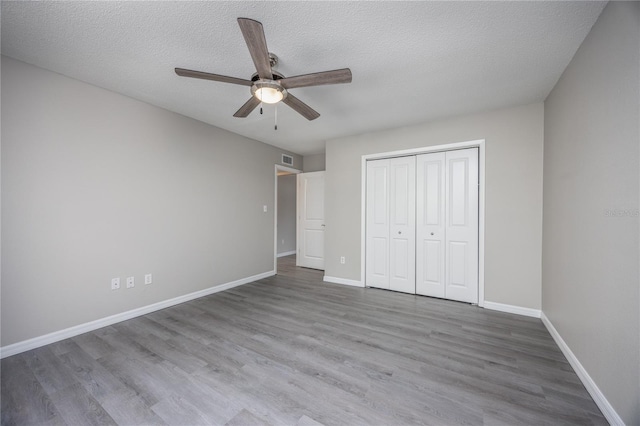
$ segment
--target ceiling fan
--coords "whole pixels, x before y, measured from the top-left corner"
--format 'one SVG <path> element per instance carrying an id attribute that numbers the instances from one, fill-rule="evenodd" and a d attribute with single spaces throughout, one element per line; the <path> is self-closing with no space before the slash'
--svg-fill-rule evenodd
<path id="1" fill-rule="evenodd" d="M 269 53 L 262 24 L 256 20 L 245 18 L 238 18 L 238 22 L 253 61 L 257 71 L 250 80 L 179 68 L 175 68 L 176 74 L 180 76 L 231 83 L 250 87 L 252 96 L 234 115 L 234 117 L 247 117 L 261 102 L 274 104 L 281 101 L 309 120 L 317 119 L 321 115 L 287 91 L 294 88 L 331 84 L 348 83 L 352 82 L 352 75 L 349 68 L 314 73 L 290 77 L 286 77 L 273 69 L 278 59 L 274 54 Z"/>

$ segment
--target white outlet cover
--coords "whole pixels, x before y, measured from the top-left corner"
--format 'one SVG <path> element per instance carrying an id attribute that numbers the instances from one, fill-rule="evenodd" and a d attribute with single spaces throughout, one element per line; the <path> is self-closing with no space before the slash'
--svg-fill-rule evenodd
<path id="1" fill-rule="evenodd" d="M 152 274 L 146 274 L 144 279 L 145 284 L 151 284 L 152 282 Z"/>
<path id="2" fill-rule="evenodd" d="M 113 278 L 111 281 L 111 288 L 112 290 L 116 290 L 120 288 L 120 278 Z"/>
<path id="3" fill-rule="evenodd" d="M 131 288 L 135 286 L 135 283 L 133 275 L 132 277 L 128 277 L 126 283 L 127 281 L 127 288 Z"/>

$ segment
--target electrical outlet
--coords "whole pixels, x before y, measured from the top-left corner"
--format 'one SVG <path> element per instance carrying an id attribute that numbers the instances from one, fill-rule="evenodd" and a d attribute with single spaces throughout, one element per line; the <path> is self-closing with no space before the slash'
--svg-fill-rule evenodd
<path id="1" fill-rule="evenodd" d="M 151 284 L 152 284 L 152 274 L 146 274 L 144 278 L 144 282 L 146 285 Z"/>
<path id="2" fill-rule="evenodd" d="M 111 281 L 111 288 L 112 290 L 116 290 L 120 288 L 120 278 L 113 278 Z"/>
<path id="3" fill-rule="evenodd" d="M 132 275 L 131 277 L 127 277 L 126 283 L 126 287 L 129 288 L 133 288 L 135 285 L 134 281 L 134 277 Z"/>
<path id="4" fill-rule="evenodd" d="M 265 212 L 265 214 L 268 210 L 267 205 L 263 205 L 263 212 Z"/>
<path id="5" fill-rule="evenodd" d="M 344 256 L 340 257 L 340 262 L 341 264 L 345 264 L 346 262 L 346 260 Z"/>

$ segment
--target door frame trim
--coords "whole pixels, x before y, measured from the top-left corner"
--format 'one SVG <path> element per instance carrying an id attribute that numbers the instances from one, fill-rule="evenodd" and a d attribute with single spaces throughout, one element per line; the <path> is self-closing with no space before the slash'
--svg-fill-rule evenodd
<path id="1" fill-rule="evenodd" d="M 278 238 L 278 171 L 288 172 L 292 174 L 297 174 L 302 173 L 302 170 L 297 169 L 278 164 L 275 164 L 274 181 L 274 209 L 273 207 L 274 215 L 274 236 L 273 241 L 274 249 L 273 253 L 274 259 L 273 270 L 277 275 L 277 264 L 278 254 L 277 252 L 278 248 L 277 244 Z M 297 240 L 296 242 L 296 252 L 297 250 Z M 296 228 L 297 226 L 297 220 L 296 222 Z"/>
<path id="2" fill-rule="evenodd" d="M 479 223 L 478 230 L 478 306 L 484 307 L 485 301 L 485 282 L 484 278 L 485 274 L 485 147 L 486 141 L 484 139 L 428 146 L 417 148 L 362 155 L 361 160 L 361 283 L 366 287 L 366 269 L 365 271 L 366 249 L 366 161 L 371 160 L 407 156 L 477 147 L 479 151 L 478 162 L 479 181 L 478 218 Z"/>

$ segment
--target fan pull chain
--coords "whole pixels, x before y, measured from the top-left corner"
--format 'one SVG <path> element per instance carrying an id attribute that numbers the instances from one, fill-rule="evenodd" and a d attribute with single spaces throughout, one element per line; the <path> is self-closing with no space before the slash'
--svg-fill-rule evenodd
<path id="1" fill-rule="evenodd" d="M 277 103 L 275 106 L 275 124 L 274 129 L 277 130 Z"/>
<path id="2" fill-rule="evenodd" d="M 262 101 L 260 104 L 260 113 L 262 116 L 263 112 Z"/>

